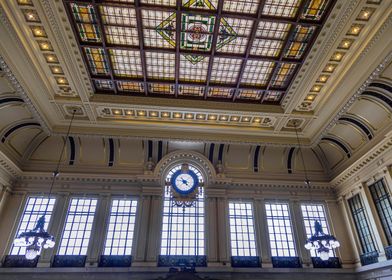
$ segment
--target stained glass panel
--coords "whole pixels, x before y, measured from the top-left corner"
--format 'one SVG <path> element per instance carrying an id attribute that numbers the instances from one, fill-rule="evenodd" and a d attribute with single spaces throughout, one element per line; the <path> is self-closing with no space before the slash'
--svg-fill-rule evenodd
<path id="1" fill-rule="evenodd" d="M 236 81 L 238 76 L 238 72 L 241 66 L 242 60 L 238 59 L 224 58 L 215 57 L 213 61 L 213 63 L 211 75 L 211 81 L 218 83 L 229 83 L 234 84 Z"/>
<path id="2" fill-rule="evenodd" d="M 147 47 L 173 48 L 175 47 L 176 37 L 176 30 L 175 32 L 176 24 L 176 14 L 174 13 L 160 11 L 146 10 L 142 10 L 143 33 L 144 37 L 144 42 Z"/>
<path id="3" fill-rule="evenodd" d="M 324 13 L 325 13 L 327 4 L 328 4 L 329 0 L 311 0 L 307 6 L 306 7 L 304 12 L 301 16 L 302 19 L 319 20 L 320 20 Z"/>
<path id="4" fill-rule="evenodd" d="M 286 52 L 284 56 L 287 58 L 292 58 L 297 59 L 301 58 L 304 53 L 306 50 L 313 34 L 314 34 L 315 28 L 315 27 L 304 26 L 298 25 L 295 29 L 293 38 L 290 42 L 289 47 Z"/>
<path id="5" fill-rule="evenodd" d="M 294 72 L 296 67 L 296 64 L 288 63 L 282 63 L 280 64 L 279 64 L 276 76 L 273 78 L 272 83 L 273 87 L 286 87 L 290 81 L 290 79 Z"/>
<path id="6" fill-rule="evenodd" d="M 109 54 L 112 62 L 114 74 L 120 77 L 142 77 L 142 70 L 141 65 L 140 52 L 136 51 L 117 49 L 109 49 Z"/>
<path id="7" fill-rule="evenodd" d="M 238 96 L 236 97 L 240 99 L 251 100 L 260 100 L 263 92 L 259 90 L 251 90 L 244 89 L 240 90 Z"/>
<path id="8" fill-rule="evenodd" d="M 85 47 L 84 50 L 86 57 L 90 67 L 88 68 L 90 69 L 92 74 L 97 75 L 108 75 L 109 73 L 109 68 L 108 61 L 103 48 L 93 48 Z"/>
<path id="9" fill-rule="evenodd" d="M 223 0 L 222 13 L 218 20 L 218 0 L 179 0 L 181 7 L 176 7 L 178 0 L 140 0 L 139 4 L 132 0 L 105 0 L 101 1 L 63 0 L 76 33 L 85 63 L 90 70 L 92 82 L 96 91 L 109 94 L 117 92 L 128 93 L 143 93 L 147 89 L 146 95 L 162 94 L 172 98 L 180 98 L 188 96 L 203 97 L 207 86 L 207 99 L 225 100 L 230 99 L 234 102 L 249 102 L 260 101 L 278 105 L 283 97 L 307 53 L 317 29 L 321 29 L 326 19 L 326 15 L 333 5 L 334 1 L 322 0 Z M 293 59 L 297 60 L 298 64 L 286 62 Z M 261 89 L 272 89 L 265 93 Z M 124 3 L 134 3 L 129 6 Z M 174 89 L 179 91 L 174 95 Z M 216 30 L 217 37 L 213 38 Z"/>
<path id="10" fill-rule="evenodd" d="M 257 11 L 260 1 L 261 0 L 224 0 L 223 10 L 225 11 L 242 13 L 249 14 L 255 14 Z"/>
<path id="11" fill-rule="evenodd" d="M 175 6 L 176 4 L 176 0 L 141 0 L 140 2 L 143 4 L 147 4 L 163 6 Z"/>
<path id="12" fill-rule="evenodd" d="M 213 88 L 209 88 L 208 97 L 219 98 L 226 98 L 226 99 L 234 97 L 233 96 L 234 91 L 233 89 L 221 88 L 215 87 L 211 87 Z"/>
<path id="13" fill-rule="evenodd" d="M 266 0 L 263 10 L 263 14 L 265 15 L 281 17 L 287 17 L 291 18 L 295 16 L 298 10 L 301 0 Z"/>
<path id="14" fill-rule="evenodd" d="M 208 69 L 209 61 L 209 57 L 205 57 L 203 60 L 196 64 L 194 64 L 191 62 L 185 57 L 181 55 L 180 58 L 180 80 L 183 81 L 189 81 L 202 82 L 206 81 L 206 78 Z"/>
<path id="15" fill-rule="evenodd" d="M 94 84 L 97 90 L 112 90 L 114 89 L 113 84 L 114 83 L 110 80 L 94 80 Z"/>
<path id="16" fill-rule="evenodd" d="M 143 85 L 142 83 L 132 82 L 119 81 L 118 83 L 117 81 L 117 87 L 119 91 L 128 92 L 144 92 Z"/>
<path id="17" fill-rule="evenodd" d="M 150 52 L 146 52 L 147 76 L 151 78 L 160 79 L 174 79 L 175 69 L 175 55 L 173 54 L 166 53 Z"/>
<path id="18" fill-rule="evenodd" d="M 179 89 L 179 95 L 187 96 L 191 96 L 198 97 L 204 96 L 205 88 L 200 86 L 199 87 L 193 86 L 180 86 Z"/>
<path id="19" fill-rule="evenodd" d="M 276 22 L 268 21 L 260 21 L 256 32 L 256 37 L 263 38 L 277 39 L 284 40 L 288 34 L 289 31 L 291 27 L 291 24 L 285 23 Z"/>
<path id="20" fill-rule="evenodd" d="M 242 84 L 248 84 L 253 85 L 262 86 L 266 85 L 272 71 L 274 64 L 274 62 L 263 61 L 249 60 L 248 60 L 245 67 L 243 75 L 241 81 Z"/>
<path id="21" fill-rule="evenodd" d="M 182 3 L 184 7 L 188 8 L 203 9 L 214 10 L 216 9 L 218 4 L 218 0 L 182 0 Z"/>
<path id="22" fill-rule="evenodd" d="M 283 92 L 275 91 L 266 91 L 264 95 L 263 100 L 265 102 L 279 102 L 283 94 Z"/>
<path id="23" fill-rule="evenodd" d="M 281 51 L 283 45 L 283 41 L 272 40 L 255 38 L 253 45 L 251 49 L 251 54 L 254 55 L 270 57 L 278 57 Z"/>
<path id="24" fill-rule="evenodd" d="M 149 92 L 156 94 L 161 94 L 174 95 L 174 85 L 168 84 L 164 84 L 152 83 L 150 84 L 149 85 Z"/>

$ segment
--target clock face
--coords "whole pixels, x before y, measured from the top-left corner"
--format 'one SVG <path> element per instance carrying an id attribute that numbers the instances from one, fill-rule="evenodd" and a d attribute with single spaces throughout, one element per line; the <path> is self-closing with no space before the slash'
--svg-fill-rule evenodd
<path id="1" fill-rule="evenodd" d="M 182 172 L 182 170 L 178 170 L 172 175 L 171 182 L 172 187 L 174 188 L 176 192 L 183 195 L 188 194 L 193 192 L 198 185 L 198 180 L 197 176 L 193 171 L 189 170 L 185 173 Z"/>

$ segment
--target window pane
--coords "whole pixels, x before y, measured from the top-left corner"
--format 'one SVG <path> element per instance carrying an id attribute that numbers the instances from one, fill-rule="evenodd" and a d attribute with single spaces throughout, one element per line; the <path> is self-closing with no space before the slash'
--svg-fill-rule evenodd
<path id="1" fill-rule="evenodd" d="M 360 241 L 363 253 L 366 253 L 376 251 L 376 247 L 373 238 L 368 222 L 366 214 L 359 193 L 348 200 L 348 201 L 357 231 Z"/>
<path id="2" fill-rule="evenodd" d="M 21 218 L 20 222 L 16 236 L 24 232 L 32 230 L 35 226 L 37 221 L 41 216 L 45 214 L 45 224 L 44 229 L 47 230 L 52 215 L 55 202 L 55 198 L 48 199 L 48 197 L 29 197 L 26 203 L 25 209 Z M 16 246 L 12 245 L 10 252 L 10 255 L 24 255 L 26 247 L 22 246 Z"/>
<path id="3" fill-rule="evenodd" d="M 383 180 L 379 180 L 379 181 L 368 187 L 370 191 L 380 219 L 385 233 L 388 241 L 388 245 L 392 245 L 392 204 L 391 200 L 390 195 Z"/>
<path id="4" fill-rule="evenodd" d="M 132 245 L 134 232 L 136 211 L 137 205 L 137 200 L 126 199 L 118 200 L 117 199 L 112 201 L 112 205 L 110 214 L 107 234 L 104 249 L 104 255 L 131 255 L 132 249 Z"/>
<path id="5" fill-rule="evenodd" d="M 266 203 L 265 205 L 270 241 L 271 250 L 271 254 L 273 257 L 278 256 L 296 256 L 296 251 L 293 240 L 294 240 L 289 210 L 289 207 L 287 203 Z"/>
<path id="6" fill-rule="evenodd" d="M 70 203 L 67 215 L 62 238 L 59 249 L 59 255 L 86 255 L 87 253 L 88 245 L 91 233 L 92 225 L 96 209 L 97 199 L 79 198 L 73 198 Z"/>
<path id="7" fill-rule="evenodd" d="M 255 248 L 256 248 L 256 245 L 254 232 L 252 203 L 230 202 L 229 205 L 229 218 L 230 226 L 231 248 L 231 256 L 257 256 Z"/>
<path id="8" fill-rule="evenodd" d="M 329 234 L 329 232 L 328 225 L 325 213 L 324 206 L 321 204 L 302 204 L 301 207 L 302 214 L 306 233 L 307 238 L 310 238 L 314 233 L 314 225 L 315 221 L 319 221 L 322 227 L 324 234 Z M 315 250 L 311 250 L 310 252 L 312 257 L 320 256 L 319 255 L 319 253 Z M 335 255 L 334 250 L 330 250 L 329 253 L 330 257 L 334 257 Z"/>
<path id="9" fill-rule="evenodd" d="M 205 255 L 204 246 L 204 199 L 203 194 L 199 194 L 197 199 L 193 206 L 183 208 L 175 205 L 168 191 L 165 191 L 163 213 L 163 218 L 161 244 L 161 255 Z M 171 177 L 177 170 L 181 169 L 181 164 L 171 169 L 168 173 L 166 180 L 169 181 Z M 189 169 L 194 171 L 200 181 L 204 180 L 199 170 L 190 165 Z"/>

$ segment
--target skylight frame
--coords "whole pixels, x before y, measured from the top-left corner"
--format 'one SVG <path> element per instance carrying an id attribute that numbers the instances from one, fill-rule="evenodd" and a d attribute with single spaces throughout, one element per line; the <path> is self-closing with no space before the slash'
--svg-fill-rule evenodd
<path id="1" fill-rule="evenodd" d="M 101 34 L 101 42 L 83 42 L 78 34 L 70 4 L 74 3 L 83 4 L 88 2 L 81 0 L 63 0 L 80 48 L 89 47 L 102 47 L 108 57 L 108 48 L 139 51 L 142 73 L 141 77 L 117 77 L 113 71 L 112 60 L 108 59 L 109 73 L 106 77 L 92 73 L 88 67 L 90 77 L 95 93 L 129 95 L 135 94 L 131 90 L 123 91 L 116 85 L 119 80 L 131 82 L 142 83 L 145 96 L 157 96 L 149 90 L 149 83 L 165 83 L 169 81 L 173 84 L 174 94 L 167 95 L 176 98 L 195 98 L 200 99 L 200 95 L 188 95 L 180 94 L 180 86 L 201 86 L 205 87 L 203 99 L 211 99 L 208 93 L 210 87 L 231 88 L 234 92 L 231 99 L 232 102 L 261 103 L 279 105 L 284 96 L 302 65 L 317 36 L 334 5 L 337 0 L 326 0 L 321 10 L 322 16 L 319 11 L 314 19 L 302 14 L 308 10 L 307 1 L 299 1 L 296 10 L 294 17 L 278 17 L 262 12 L 267 1 L 261 1 L 259 7 L 255 10 L 256 1 L 251 1 L 249 6 L 250 12 L 246 13 L 239 12 L 235 2 L 227 0 L 209 1 L 215 5 L 212 9 L 189 7 L 182 5 L 182 1 L 171 0 L 169 5 L 162 4 L 169 1 L 147 0 L 140 0 L 130 1 L 126 3 L 122 1 L 104 1 L 98 0 L 90 2 L 97 14 L 95 25 Z M 183 32 L 177 28 L 179 22 L 176 18 L 190 12 L 203 16 L 213 16 L 220 26 L 223 20 L 239 23 L 247 23 L 245 27 L 240 28 L 238 36 L 221 48 L 216 48 L 220 28 L 215 28 L 212 32 L 212 47 L 207 51 L 177 48 L 178 38 Z M 180 76 L 183 72 L 180 65 L 181 58 L 192 54 L 197 56 L 202 55 L 210 60 L 206 76 L 210 78 L 215 58 L 238 59 L 242 61 L 242 66 L 238 69 L 237 81 L 229 80 L 214 81 L 209 78 L 205 80 L 198 79 L 194 81 Z M 125 7 L 135 10 L 136 26 L 131 23 L 129 27 L 134 31 L 127 34 L 135 45 L 121 45 L 107 42 L 105 31 L 108 27 L 103 21 L 100 15 L 101 6 Z M 174 30 L 175 42 L 171 45 L 167 43 L 155 45 L 147 42 L 148 32 L 155 32 L 152 28 L 154 24 L 146 31 L 144 24 L 146 10 L 157 13 L 162 12 L 166 15 L 174 14 L 176 26 Z M 241 83 L 246 64 L 249 59 L 274 62 L 274 67 L 265 85 L 250 85 Z M 175 58 L 174 69 L 174 77 L 154 77 L 149 73 L 145 56 L 146 52 L 155 52 L 173 54 Z M 290 25 L 283 31 L 284 39 L 268 38 L 272 40 L 276 40 L 280 43 L 270 44 L 274 48 L 278 48 L 273 51 L 264 50 L 258 52 L 254 50 L 254 40 L 268 39 L 260 36 L 259 28 L 260 22 L 268 22 Z M 296 29 L 299 25 L 307 27 L 314 27 L 315 31 L 307 42 L 307 46 L 297 58 L 285 57 Z M 263 98 L 248 99 L 237 98 L 244 89 L 262 91 L 266 94 L 270 91 L 279 91 L 283 92 L 277 100 L 267 101 Z M 280 63 L 292 63 L 297 65 L 292 74 L 282 86 L 275 86 L 273 82 L 278 73 Z M 104 90 L 95 86 L 95 79 L 111 80 L 113 85 L 111 89 Z M 228 98 L 214 98 L 214 101 L 228 101 Z M 87 67 L 88 62 L 86 55 L 82 53 Z M 239 5 L 247 5 L 244 1 L 240 1 Z M 154 37 L 159 38 L 160 34 L 156 33 Z M 137 29 L 138 37 L 134 36 Z M 140 45 L 135 44 L 138 40 Z M 286 0 L 290 2 L 297 0 Z M 140 95 L 139 89 L 136 93 Z"/>

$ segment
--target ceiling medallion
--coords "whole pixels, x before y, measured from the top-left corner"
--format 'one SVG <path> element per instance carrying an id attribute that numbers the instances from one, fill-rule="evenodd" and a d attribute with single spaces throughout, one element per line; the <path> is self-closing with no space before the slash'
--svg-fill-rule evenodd
<path id="1" fill-rule="evenodd" d="M 204 51 L 210 51 L 212 47 L 213 34 L 216 23 L 216 16 L 210 16 L 200 15 L 193 13 L 183 13 L 181 17 L 181 23 L 180 48 L 182 49 Z M 176 46 L 175 30 L 176 22 L 176 13 L 173 13 L 156 27 L 156 31 L 171 45 L 174 47 Z M 224 18 L 221 18 L 219 34 L 216 46 L 216 49 L 219 49 L 233 40 L 237 37 L 237 34 Z M 216 9 L 209 0 L 191 0 L 184 4 L 184 7 L 189 8 L 201 8 L 213 10 Z M 193 65 L 203 60 L 206 56 L 188 54 L 190 55 L 184 55 Z"/>
<path id="2" fill-rule="evenodd" d="M 192 207 L 202 193 L 203 181 L 199 180 L 198 176 L 194 171 L 190 169 L 188 164 L 184 163 L 179 170 L 175 171 L 170 178 L 166 182 L 167 189 L 166 190 L 172 199 L 173 205 L 184 208 L 188 207 Z"/>

